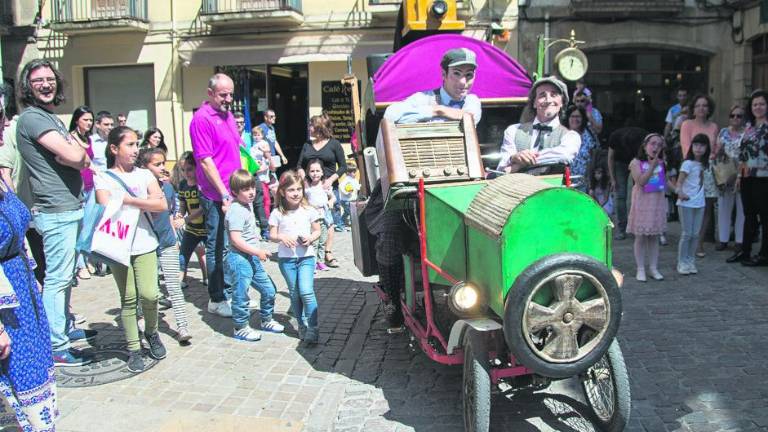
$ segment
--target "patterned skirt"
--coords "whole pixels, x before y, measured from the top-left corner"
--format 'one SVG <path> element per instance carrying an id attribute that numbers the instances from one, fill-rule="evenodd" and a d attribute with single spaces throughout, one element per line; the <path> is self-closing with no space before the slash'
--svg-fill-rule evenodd
<path id="1" fill-rule="evenodd" d="M 637 235 L 659 235 L 665 232 L 667 224 L 666 219 L 667 208 L 668 204 L 663 192 L 657 192 L 647 193 L 643 191 L 642 187 L 635 185 L 632 190 L 630 214 L 628 215 L 627 232 Z"/>

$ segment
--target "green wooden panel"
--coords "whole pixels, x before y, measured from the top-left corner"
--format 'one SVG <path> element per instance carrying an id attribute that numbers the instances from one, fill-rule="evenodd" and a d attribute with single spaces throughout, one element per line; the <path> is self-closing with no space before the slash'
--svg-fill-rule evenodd
<path id="1" fill-rule="evenodd" d="M 478 286 L 487 298 L 491 309 L 503 318 L 504 301 L 506 290 L 499 289 L 502 285 L 502 269 L 499 239 L 492 238 L 485 233 L 469 226 L 467 230 L 468 244 L 468 280 Z"/>
<path id="2" fill-rule="evenodd" d="M 502 234 L 500 249 L 503 262 L 501 284 L 504 298 L 518 275 L 532 263 L 548 255 L 563 253 L 575 253 L 590 256 L 610 267 L 611 263 L 610 220 L 603 210 L 588 195 L 565 188 L 556 188 L 542 191 L 529 197 L 514 210 Z"/>
<path id="3" fill-rule="evenodd" d="M 466 240 L 465 225 L 463 220 L 464 212 L 477 192 L 484 187 L 484 182 L 448 187 L 431 187 L 426 191 L 425 202 L 425 207 L 427 231 L 427 257 L 434 263 L 459 280 L 464 280 L 466 276 Z M 431 283 L 450 285 L 450 283 L 430 269 L 429 276 Z"/>
<path id="4" fill-rule="evenodd" d="M 414 307 L 415 289 L 413 278 L 414 270 L 412 266 L 412 261 L 408 257 L 404 256 L 402 257 L 403 263 L 405 281 L 405 285 L 406 303 L 412 311 Z"/>

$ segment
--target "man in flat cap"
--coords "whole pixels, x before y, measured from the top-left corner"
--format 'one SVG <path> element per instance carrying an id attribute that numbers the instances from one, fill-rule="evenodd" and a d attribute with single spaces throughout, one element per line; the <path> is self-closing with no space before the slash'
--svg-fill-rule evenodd
<path id="1" fill-rule="evenodd" d="M 456 48 L 446 52 L 441 60 L 442 76 L 442 83 L 441 88 L 415 93 L 403 101 L 392 104 L 385 111 L 384 118 L 395 123 L 413 123 L 431 121 L 460 120 L 465 112 L 472 115 L 476 126 L 481 118 L 481 102 L 477 96 L 469 93 L 474 82 L 477 65 L 476 55 L 473 51 L 466 48 Z"/>
<path id="2" fill-rule="evenodd" d="M 531 165 L 564 162 L 571 163 L 581 147 L 581 137 L 576 131 L 571 131 L 560 123 L 560 113 L 568 102 L 568 94 L 566 84 L 554 77 L 546 77 L 536 81 L 529 92 L 528 101 L 528 108 L 536 113 L 533 121 L 512 125 L 505 130 L 501 150 L 502 156 L 497 170 L 508 172 L 517 172 Z"/>
<path id="3" fill-rule="evenodd" d="M 392 104 L 385 111 L 384 118 L 395 123 L 437 122 L 449 120 L 461 120 L 466 112 L 471 114 L 476 126 L 481 118 L 481 102 L 477 96 L 469 93 L 474 82 L 477 65 L 476 53 L 463 47 L 446 51 L 441 61 L 442 75 L 442 84 L 440 88 L 415 93 L 403 101 Z M 401 307 L 400 294 L 404 287 L 404 271 L 402 257 L 405 247 L 403 243 L 404 234 L 410 231 L 404 226 L 402 211 L 384 211 L 384 198 L 381 191 L 381 186 L 378 182 L 372 190 L 365 212 L 369 232 L 376 237 L 376 260 L 378 265 L 380 285 L 390 298 L 384 309 L 388 322 L 390 332 L 398 332 L 403 330 L 403 316 Z"/>

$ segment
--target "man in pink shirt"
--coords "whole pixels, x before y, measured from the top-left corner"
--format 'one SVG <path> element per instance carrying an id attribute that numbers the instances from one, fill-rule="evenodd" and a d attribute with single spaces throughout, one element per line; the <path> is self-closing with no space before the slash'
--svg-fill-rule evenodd
<path id="1" fill-rule="evenodd" d="M 206 258 L 208 270 L 209 312 L 225 317 L 231 317 L 232 313 L 225 294 L 224 269 L 226 245 L 227 241 L 224 228 L 224 214 L 232 201 L 228 185 L 231 174 L 240 167 L 239 148 L 240 138 L 234 118 L 230 110 L 233 100 L 234 84 L 231 78 L 224 74 L 218 73 L 209 79 L 207 92 L 208 98 L 195 113 L 190 125 L 190 132 L 194 157 L 197 163 L 196 176 L 201 193 L 200 204 L 204 213 L 208 235 L 206 242 Z"/>

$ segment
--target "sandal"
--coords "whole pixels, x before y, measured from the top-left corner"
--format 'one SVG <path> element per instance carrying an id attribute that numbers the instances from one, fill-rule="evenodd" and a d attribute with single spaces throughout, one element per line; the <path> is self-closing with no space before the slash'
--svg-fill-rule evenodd
<path id="1" fill-rule="evenodd" d="M 332 251 L 325 251 L 325 263 L 328 267 L 337 268 L 339 267 L 339 261 L 332 255 Z M 329 256 L 330 254 L 330 258 L 329 260 Z"/>

